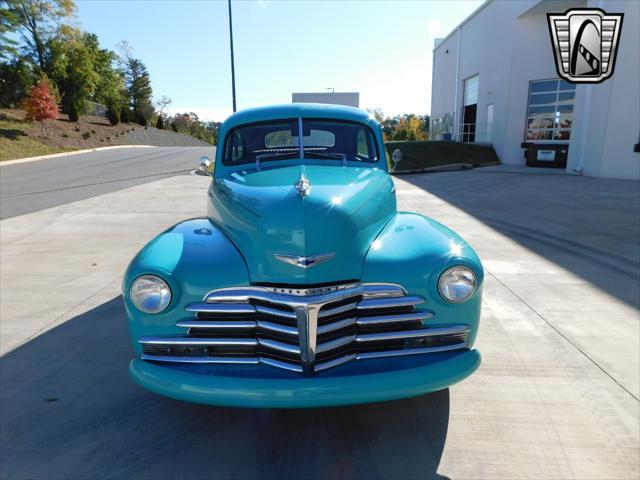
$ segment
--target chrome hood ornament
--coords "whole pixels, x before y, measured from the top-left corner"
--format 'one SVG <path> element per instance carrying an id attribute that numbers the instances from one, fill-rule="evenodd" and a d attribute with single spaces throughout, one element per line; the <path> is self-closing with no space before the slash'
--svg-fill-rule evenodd
<path id="1" fill-rule="evenodd" d="M 307 257 L 303 257 L 295 255 L 279 254 L 274 254 L 275 258 L 280 261 L 286 263 L 305 269 L 328 261 L 334 258 L 336 252 L 330 252 L 328 253 L 320 254 Z"/>
<path id="2" fill-rule="evenodd" d="M 311 185 L 307 178 L 302 173 L 300 177 L 294 185 L 295 190 L 296 188 L 297 194 L 301 197 L 308 196 L 311 190 Z"/>

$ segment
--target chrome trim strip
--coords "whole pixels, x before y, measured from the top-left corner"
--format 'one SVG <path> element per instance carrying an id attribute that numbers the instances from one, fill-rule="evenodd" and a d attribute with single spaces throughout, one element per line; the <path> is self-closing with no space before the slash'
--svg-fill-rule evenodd
<path id="1" fill-rule="evenodd" d="M 356 309 L 358 302 L 354 302 L 348 304 L 332 308 L 325 310 L 321 310 L 319 314 L 319 318 L 324 318 L 330 316 L 335 315 Z"/>
<path id="2" fill-rule="evenodd" d="M 300 353 L 300 347 L 296 345 L 293 345 L 273 340 L 269 339 L 258 339 L 257 342 L 262 346 L 276 350 L 299 355 Z"/>
<path id="3" fill-rule="evenodd" d="M 375 358 L 380 358 L 398 356 L 435 353 L 468 348 L 468 342 L 463 342 L 457 344 L 445 346 L 429 347 L 413 348 L 370 352 L 358 353 L 355 360 L 361 360 Z"/>
<path id="4" fill-rule="evenodd" d="M 291 311 L 291 312 L 284 311 L 269 307 L 260 305 L 257 305 L 255 308 L 256 312 L 268 315 L 276 316 L 284 318 L 296 320 L 296 316 L 295 312 Z"/>
<path id="5" fill-rule="evenodd" d="M 458 325 L 458 326 L 435 328 L 426 328 L 414 330 L 387 332 L 381 333 L 361 334 L 357 335 L 356 340 L 358 342 L 393 340 L 411 338 L 429 337 L 436 336 L 463 334 L 468 333 L 471 329 L 466 325 Z"/>
<path id="6" fill-rule="evenodd" d="M 298 336 L 298 332 L 297 328 L 293 327 L 265 321 L 257 320 L 257 326 L 262 329 L 291 335 Z"/>
<path id="7" fill-rule="evenodd" d="M 357 324 L 356 323 L 357 318 L 353 317 L 342 320 L 339 320 L 331 323 L 320 326 L 318 326 L 317 332 L 319 335 L 323 334 L 349 326 Z"/>
<path id="8" fill-rule="evenodd" d="M 390 324 L 411 321 L 417 321 L 431 318 L 434 316 L 432 312 L 424 311 L 418 311 L 414 312 L 401 314 L 392 314 L 379 316 L 363 317 L 357 319 L 357 325 L 371 325 Z"/>
<path id="9" fill-rule="evenodd" d="M 349 354 L 332 360 L 316 364 L 315 367 L 315 372 L 320 371 L 340 365 L 356 359 L 356 354 Z"/>
<path id="10" fill-rule="evenodd" d="M 190 312 L 205 313 L 235 314 L 248 314 L 255 313 L 255 309 L 251 304 L 235 303 L 226 304 L 222 303 L 194 303 L 185 307 L 185 310 Z"/>
<path id="11" fill-rule="evenodd" d="M 254 346 L 258 344 L 258 340 L 250 338 L 210 338 L 188 337 L 142 337 L 137 341 L 144 345 L 177 345 L 210 346 Z"/>
<path id="12" fill-rule="evenodd" d="M 157 356 L 145 354 L 141 354 L 141 360 L 152 361 L 174 363 L 205 364 L 259 364 L 259 359 L 255 357 L 235 357 L 213 356 L 191 357 L 165 356 Z"/>
<path id="13" fill-rule="evenodd" d="M 369 299 L 365 299 L 359 302 L 357 306 L 358 310 L 376 309 L 413 306 L 425 303 L 426 299 L 416 296 L 405 296 L 407 297 L 402 297 L 387 299 L 388 298 Z"/>
<path id="14" fill-rule="evenodd" d="M 313 289 L 299 289 L 272 287 L 236 287 L 214 290 L 206 294 L 204 302 L 209 303 L 248 303 L 252 300 L 260 300 L 275 304 L 288 306 L 294 308 L 311 304 L 320 305 L 343 300 L 357 296 L 362 296 L 366 299 L 401 297 L 407 293 L 402 287 L 392 284 L 369 284 L 355 283 L 332 287 L 320 287 Z"/>
<path id="15" fill-rule="evenodd" d="M 234 329 L 234 328 L 241 329 L 254 329 L 257 325 L 255 321 L 239 320 L 241 321 L 227 321 L 219 320 L 221 321 L 209 320 L 184 320 L 176 323 L 176 326 L 184 328 L 201 328 L 205 329 L 209 328 Z"/>
<path id="16" fill-rule="evenodd" d="M 316 352 L 320 353 L 334 349 L 347 344 L 352 343 L 356 340 L 356 335 L 349 336 L 341 337 L 340 338 L 319 344 L 318 343 Z"/>

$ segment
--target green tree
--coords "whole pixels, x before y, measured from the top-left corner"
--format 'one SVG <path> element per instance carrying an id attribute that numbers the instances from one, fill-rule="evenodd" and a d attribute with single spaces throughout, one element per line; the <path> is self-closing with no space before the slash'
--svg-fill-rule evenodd
<path id="1" fill-rule="evenodd" d="M 7 8 L 6 2 L 0 0 L 0 61 L 5 61 L 13 59 L 17 54 L 17 41 L 10 37 L 8 34 L 16 31 L 19 25 L 18 18 L 12 11 Z"/>
<path id="2" fill-rule="evenodd" d="M 10 18 L 10 23 L 5 25 L 12 25 L 20 32 L 29 56 L 39 71 L 46 71 L 47 55 L 47 43 L 57 35 L 62 20 L 74 16 L 75 6 L 73 0 L 4 0 L 0 6 L 0 11 L 4 11 L 3 18 Z"/>
<path id="3" fill-rule="evenodd" d="M 50 54 L 46 68 L 58 86 L 62 97 L 63 112 L 68 113 L 71 121 L 77 121 L 80 114 L 84 112 L 86 100 L 94 93 L 99 80 L 99 76 L 94 67 L 95 61 L 95 49 L 92 49 L 92 42 L 97 41 L 94 35 L 82 32 L 74 27 L 62 26 L 58 35 L 47 44 Z"/>
<path id="4" fill-rule="evenodd" d="M 30 64 L 21 57 L 17 57 L 8 63 L 0 63 L 0 107 L 17 108 L 20 104 L 26 95 L 33 82 L 33 72 Z"/>
<path id="5" fill-rule="evenodd" d="M 143 62 L 139 59 L 133 57 L 131 48 L 126 42 L 122 42 L 119 47 L 121 51 L 120 62 L 120 71 L 123 76 L 130 106 L 133 112 L 134 120 L 142 125 L 146 125 L 154 111 L 152 100 L 152 90 L 150 76 Z"/>
<path id="6" fill-rule="evenodd" d="M 90 96 L 90 100 L 108 106 L 110 102 L 122 103 L 122 91 L 124 88 L 124 80 L 119 72 L 115 67 L 117 56 L 114 52 L 107 49 L 100 49 L 98 38 L 95 34 L 84 33 L 81 40 L 82 44 L 89 54 L 92 62 L 92 68 L 96 75 L 96 79 L 93 91 Z"/>

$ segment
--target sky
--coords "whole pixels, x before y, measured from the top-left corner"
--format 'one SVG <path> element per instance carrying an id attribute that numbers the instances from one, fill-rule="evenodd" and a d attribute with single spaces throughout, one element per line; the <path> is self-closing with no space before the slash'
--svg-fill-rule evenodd
<path id="1" fill-rule="evenodd" d="M 232 0 L 237 109 L 290 102 L 292 92 L 322 92 L 331 87 L 338 91 L 360 91 L 360 108 L 380 108 L 387 115 L 429 113 L 433 44 L 436 37 L 444 37 L 481 4 L 482 0 L 438 1 L 402 1 L 398 0 L 338 1 Z M 183 1 L 153 0 L 136 1 L 77 0 L 77 22 L 87 31 L 97 34 L 103 48 L 114 49 L 124 39 L 132 46 L 134 55 L 142 60 L 150 71 L 154 97 L 168 96 L 172 101 L 170 112 L 195 112 L 203 120 L 223 121 L 232 111 L 228 18 L 227 1 Z"/>

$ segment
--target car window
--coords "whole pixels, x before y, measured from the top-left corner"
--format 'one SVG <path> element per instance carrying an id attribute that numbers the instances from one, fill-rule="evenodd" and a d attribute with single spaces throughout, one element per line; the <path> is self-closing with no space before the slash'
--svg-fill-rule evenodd
<path id="1" fill-rule="evenodd" d="M 249 124 L 237 127 L 228 134 L 225 141 L 223 164 L 230 165 L 259 162 L 274 160 L 295 160 L 300 158 L 300 126 L 296 119 Z M 326 119 L 302 119 L 302 142 L 305 158 L 332 161 L 376 162 L 378 158 L 378 148 L 373 132 L 368 126 L 352 122 Z"/>

